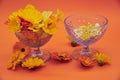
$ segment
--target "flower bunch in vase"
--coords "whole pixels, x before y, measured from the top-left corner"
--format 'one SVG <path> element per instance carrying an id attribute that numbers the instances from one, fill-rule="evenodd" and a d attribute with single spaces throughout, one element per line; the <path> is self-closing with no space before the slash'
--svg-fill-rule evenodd
<path id="1" fill-rule="evenodd" d="M 10 32 L 14 33 L 16 36 L 20 41 L 21 42 L 27 46 L 31 47 L 33 49 L 31 53 L 32 53 L 31 57 L 34 58 L 38 57 L 39 58 L 43 59 L 44 62 L 48 61 L 50 57 L 49 52 L 47 51 L 42 50 L 38 47 L 40 47 L 46 43 L 51 39 L 52 35 L 56 33 L 58 30 L 57 23 L 62 20 L 63 14 L 63 12 L 61 10 L 57 9 L 56 13 L 54 13 L 51 11 L 45 11 L 41 12 L 34 7 L 33 5 L 29 4 L 25 7 L 26 8 L 20 9 L 19 10 L 12 13 L 8 18 L 7 24 L 9 27 Z"/>

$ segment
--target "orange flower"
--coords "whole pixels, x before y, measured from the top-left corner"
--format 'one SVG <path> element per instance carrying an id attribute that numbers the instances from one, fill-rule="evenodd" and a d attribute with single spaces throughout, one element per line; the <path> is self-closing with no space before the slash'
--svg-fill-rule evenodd
<path id="1" fill-rule="evenodd" d="M 99 66 L 102 66 L 107 63 L 110 63 L 111 59 L 110 57 L 102 53 L 96 53 L 94 56 L 97 61 Z"/>
<path id="2" fill-rule="evenodd" d="M 40 66 L 44 66 L 45 64 L 43 59 L 36 57 L 34 58 L 28 58 L 22 63 L 22 67 L 27 67 L 28 69 L 32 69 Z"/>
<path id="3" fill-rule="evenodd" d="M 25 52 L 17 51 L 15 52 L 14 52 L 8 61 L 8 63 L 7 68 L 10 69 L 15 70 L 17 65 L 20 64 L 20 61 L 21 63 L 26 56 L 26 53 Z"/>
<path id="4" fill-rule="evenodd" d="M 15 70 L 17 65 L 20 64 L 31 51 L 31 49 L 27 46 L 20 42 L 16 42 L 16 43 L 13 47 L 13 53 L 9 60 L 8 59 L 8 63 L 7 68 L 10 69 Z"/>
<path id="5" fill-rule="evenodd" d="M 82 65 L 86 67 L 89 67 L 93 65 L 93 61 L 89 58 L 91 57 L 85 56 L 80 56 L 78 60 L 79 60 Z"/>
<path id="6" fill-rule="evenodd" d="M 60 61 L 70 61 L 72 59 L 70 55 L 66 52 L 58 53 L 59 52 L 54 52 L 53 55 L 53 59 Z"/>
<path id="7" fill-rule="evenodd" d="M 20 51 L 26 53 L 24 54 L 29 54 L 31 51 L 30 47 L 29 47 L 24 44 L 20 42 L 16 42 L 14 46 L 13 47 L 13 52 Z"/>

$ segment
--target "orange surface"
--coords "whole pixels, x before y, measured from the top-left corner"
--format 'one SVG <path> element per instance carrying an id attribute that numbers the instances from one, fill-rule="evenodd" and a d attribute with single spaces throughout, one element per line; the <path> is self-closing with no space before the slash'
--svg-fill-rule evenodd
<path id="1" fill-rule="evenodd" d="M 120 1 L 118 0 L 0 0 L 0 80 L 120 80 L 120 61 L 119 63 L 120 57 L 120 29 Z M 12 47 L 15 42 L 18 41 L 14 34 L 13 34 L 9 32 L 7 27 L 8 26 L 3 23 L 6 21 L 9 14 L 14 11 L 24 7 L 28 3 L 32 4 L 38 9 L 42 11 L 45 10 L 51 10 L 55 11 L 58 7 L 59 8 L 64 11 L 65 15 L 65 17 L 69 15 L 77 13 L 82 14 L 97 14 L 106 16 L 108 18 L 109 22 L 108 28 L 105 34 L 102 38 L 101 40 L 91 46 L 98 49 L 102 52 L 109 55 L 112 58 L 111 65 L 101 67 L 97 66 L 94 67 L 90 69 L 82 69 L 79 64 L 74 60 L 72 60 L 72 62 L 66 64 L 65 62 L 64 64 L 58 63 L 54 63 L 51 61 L 48 62 L 45 67 L 36 71 L 31 71 L 19 68 L 17 68 L 17 71 L 14 71 L 6 69 L 7 62 L 12 53 Z M 50 51 L 68 51 L 71 55 L 71 52 L 77 48 L 70 47 L 69 42 L 66 37 L 67 35 L 66 30 L 65 32 L 64 23 L 63 25 L 62 23 L 58 25 L 59 29 L 59 32 L 52 37 L 52 38 L 46 45 L 42 46 L 43 49 L 47 49 Z"/>

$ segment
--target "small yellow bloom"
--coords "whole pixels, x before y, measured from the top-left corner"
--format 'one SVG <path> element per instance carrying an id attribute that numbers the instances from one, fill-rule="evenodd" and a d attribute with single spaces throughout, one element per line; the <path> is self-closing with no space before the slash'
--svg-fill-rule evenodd
<path id="1" fill-rule="evenodd" d="M 59 9 L 57 9 L 57 11 L 55 15 L 55 16 L 58 21 L 60 21 L 58 20 L 63 21 L 63 19 L 64 13 Z"/>
<path id="2" fill-rule="evenodd" d="M 8 61 L 8 63 L 7 68 L 10 69 L 15 70 L 16 69 L 16 65 L 20 63 L 24 58 L 26 55 L 26 53 L 25 52 L 17 51 L 14 53 L 13 54 Z"/>
<path id="3" fill-rule="evenodd" d="M 27 29 L 34 31 L 32 32 L 37 32 L 41 30 L 39 29 L 45 25 L 42 23 L 41 24 L 37 24 L 30 27 Z"/>
<path id="4" fill-rule="evenodd" d="M 40 29 L 41 28 L 45 26 L 45 25 L 44 21 L 45 23 L 50 17 L 52 13 L 51 11 L 44 11 L 42 12 L 43 20 L 37 24 L 32 24 L 34 25 L 28 28 L 28 29 L 33 31 L 34 32 L 38 32 Z"/>
<path id="5" fill-rule="evenodd" d="M 12 18 L 9 18 L 8 24 L 10 32 L 14 33 L 15 32 L 20 32 L 22 27 L 21 25 L 20 27 L 20 22 L 18 18 L 16 17 Z"/>
<path id="6" fill-rule="evenodd" d="M 43 17 L 45 22 L 45 26 L 42 27 L 45 32 L 49 34 L 55 34 L 58 30 L 58 28 L 56 26 L 57 21 L 62 20 L 63 16 L 63 12 L 62 11 L 58 9 L 56 14 L 52 14 L 52 12 L 48 11 L 43 12 L 43 16 L 45 17 Z"/>
<path id="7" fill-rule="evenodd" d="M 25 59 L 27 60 L 22 63 L 22 67 L 28 67 L 26 68 L 30 69 L 37 67 L 42 66 L 44 65 L 44 61 L 41 59 L 37 57 L 33 58 L 31 58 Z"/>
<path id="8" fill-rule="evenodd" d="M 59 20 L 63 20 L 64 13 L 59 9 L 57 9 L 57 13 L 56 13 Z"/>
<path id="9" fill-rule="evenodd" d="M 56 33 L 58 30 L 58 28 L 56 26 L 56 21 L 53 20 L 49 18 L 45 23 L 45 26 L 41 28 L 46 32 L 46 33 L 51 34 L 51 35 Z"/>
<path id="10" fill-rule="evenodd" d="M 52 14 L 52 11 L 43 11 L 42 13 L 43 17 L 43 21 L 45 21 L 49 19 Z"/>
<path id="11" fill-rule="evenodd" d="M 31 22 L 32 24 L 36 24 L 42 21 L 43 17 L 41 12 L 34 8 L 35 7 L 31 5 L 27 5 L 25 8 L 18 11 L 18 16 L 19 16 L 26 20 Z"/>
<path id="12" fill-rule="evenodd" d="M 42 13 L 41 13 L 37 10 L 31 5 L 27 5 L 24 9 L 21 9 L 17 11 L 12 13 L 9 17 L 8 19 L 9 19 L 8 23 L 9 27 L 9 30 L 12 32 L 20 32 L 22 27 L 24 27 L 19 24 L 21 23 L 19 18 L 20 17 L 26 21 L 27 21 L 33 24 L 34 26 L 34 23 L 36 27 L 36 24 L 40 25 L 39 24 L 43 19 Z M 32 30 L 34 30 L 31 28 L 35 28 L 33 27 L 29 28 Z M 38 30 L 38 25 L 37 28 Z"/>
<path id="13" fill-rule="evenodd" d="M 96 53 L 94 56 L 97 61 L 99 65 L 103 65 L 105 63 L 110 63 L 111 58 L 108 56 L 104 54 L 100 53 Z"/>

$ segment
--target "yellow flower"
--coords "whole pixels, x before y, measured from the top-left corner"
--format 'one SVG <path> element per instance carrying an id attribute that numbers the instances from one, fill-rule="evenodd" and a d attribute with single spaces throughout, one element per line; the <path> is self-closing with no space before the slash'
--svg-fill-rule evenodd
<path id="1" fill-rule="evenodd" d="M 57 26 L 56 28 L 56 23 L 60 20 L 62 20 L 64 14 L 63 13 L 61 10 L 57 9 L 57 13 L 56 14 L 52 14 L 52 12 L 51 11 L 47 11 L 43 12 L 44 19 L 45 23 L 45 26 L 42 27 L 45 32 L 49 34 L 55 34 L 58 30 Z"/>
<path id="2" fill-rule="evenodd" d="M 42 66 L 44 65 L 44 61 L 41 59 L 37 57 L 33 58 L 31 58 L 25 59 L 27 60 L 22 63 L 22 67 L 28 67 L 26 68 L 30 69 L 37 67 Z"/>
<path id="3" fill-rule="evenodd" d="M 24 9 L 21 9 L 17 11 L 12 13 L 12 15 L 10 15 L 8 19 L 9 19 L 8 23 L 10 31 L 13 32 L 20 32 L 22 27 L 24 26 L 21 26 L 20 18 L 27 22 L 29 22 L 33 25 L 28 27 L 31 27 L 27 29 L 33 30 L 34 33 L 34 28 L 36 28 L 38 30 L 40 28 L 40 24 L 39 24 L 43 19 L 42 13 L 41 13 L 37 10 L 31 5 L 27 5 Z"/>
<path id="4" fill-rule="evenodd" d="M 47 22 L 47 21 L 50 17 L 52 13 L 51 11 L 43 11 L 42 13 L 43 19 L 40 23 L 39 21 L 39 24 L 34 25 L 28 28 L 28 29 L 33 31 L 34 32 L 38 32 L 39 31 L 41 27 L 45 27 L 45 23 L 43 22 Z"/>
<path id="5" fill-rule="evenodd" d="M 8 21 L 8 24 L 10 32 L 14 33 L 15 32 L 20 32 L 22 27 L 21 25 L 20 27 L 20 22 L 18 18 L 17 17 L 13 17 L 11 15 Z"/>
<path id="6" fill-rule="evenodd" d="M 17 51 L 15 52 L 14 52 L 8 61 L 7 69 L 8 68 L 9 69 L 15 70 L 16 69 L 16 65 L 20 63 L 25 57 L 27 54 L 25 52 Z"/>
<path id="7" fill-rule="evenodd" d="M 49 18 L 50 19 L 46 20 L 44 28 L 43 26 L 42 28 L 44 31 L 45 32 L 52 35 L 53 34 L 55 34 L 58 30 L 58 28 L 56 26 L 56 21 L 53 20 Z"/>
<path id="8" fill-rule="evenodd" d="M 37 24 L 42 21 L 43 18 L 42 13 L 40 13 L 37 9 L 33 8 L 35 7 L 31 5 L 27 5 L 25 8 L 18 11 L 18 16 L 21 17 L 26 20 L 31 22 L 33 24 Z"/>
<path id="9" fill-rule="evenodd" d="M 28 29 L 34 31 L 32 32 L 36 32 L 40 31 L 40 28 L 44 26 L 44 23 L 40 23 L 42 24 L 37 24 L 30 27 L 28 27 Z"/>
<path id="10" fill-rule="evenodd" d="M 110 63 L 111 58 L 108 56 L 104 54 L 100 53 L 96 53 L 94 56 L 98 63 L 98 64 L 102 66 L 102 65 L 106 63 Z"/>
<path id="11" fill-rule="evenodd" d="M 43 11 L 42 13 L 43 17 L 43 21 L 45 21 L 49 19 L 52 14 L 52 11 Z"/>
<path id="12" fill-rule="evenodd" d="M 63 21 L 63 19 L 64 13 L 59 9 L 58 8 L 56 14 L 53 15 L 54 20 L 60 21 L 58 20 Z"/>
<path id="13" fill-rule="evenodd" d="M 57 14 L 56 12 L 58 19 L 59 20 L 63 20 L 64 13 L 59 9 L 57 9 Z"/>
<path id="14" fill-rule="evenodd" d="M 43 11 L 42 13 L 38 11 L 38 10 L 34 8 L 35 7 L 31 5 L 27 5 L 24 9 L 21 9 L 17 11 L 12 13 L 9 17 L 8 19 L 9 19 L 8 23 L 9 27 L 9 30 L 12 32 L 18 32 L 30 30 L 34 32 L 39 32 L 40 29 L 43 29 L 44 32 L 53 35 L 51 34 L 55 34 L 57 31 L 58 30 L 56 26 L 57 21 L 61 20 L 62 16 L 63 18 L 63 13 L 62 11 L 58 9 L 56 14 L 52 14 L 52 11 Z"/>

